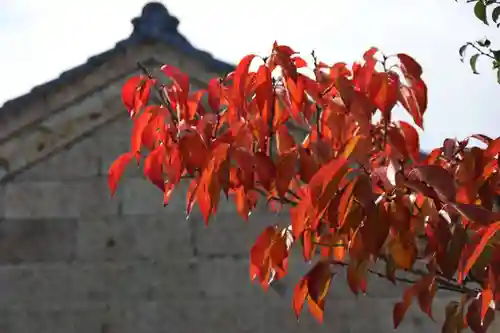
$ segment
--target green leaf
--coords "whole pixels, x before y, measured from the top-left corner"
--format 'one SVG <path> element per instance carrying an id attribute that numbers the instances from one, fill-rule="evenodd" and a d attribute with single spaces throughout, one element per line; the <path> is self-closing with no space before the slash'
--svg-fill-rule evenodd
<path id="1" fill-rule="evenodd" d="M 491 41 L 489 39 L 485 38 L 481 40 L 479 40 L 477 41 L 478 45 L 482 47 L 489 47 L 491 45 Z"/>
<path id="2" fill-rule="evenodd" d="M 485 24 L 488 25 L 487 19 L 486 16 L 486 6 L 482 0 L 479 0 L 474 7 L 474 10 L 475 16 Z"/>
<path id="3" fill-rule="evenodd" d="M 500 62 L 500 50 L 491 50 L 492 53 L 496 61 Z"/>
<path id="4" fill-rule="evenodd" d="M 460 60 L 462 62 L 464 62 L 465 52 L 467 48 L 469 45 L 470 44 L 465 44 L 461 46 L 459 50 Z"/>
<path id="5" fill-rule="evenodd" d="M 497 23 L 498 19 L 499 21 L 500 15 L 500 6 L 497 6 L 492 12 L 492 18 L 493 22 Z"/>
<path id="6" fill-rule="evenodd" d="M 500 85 L 500 67 L 497 71 L 497 81 Z"/>
<path id="7" fill-rule="evenodd" d="M 476 66 L 478 58 L 479 58 L 480 54 L 479 53 L 474 55 L 470 58 L 470 65 L 472 70 L 474 74 L 479 74 L 476 69 Z"/>

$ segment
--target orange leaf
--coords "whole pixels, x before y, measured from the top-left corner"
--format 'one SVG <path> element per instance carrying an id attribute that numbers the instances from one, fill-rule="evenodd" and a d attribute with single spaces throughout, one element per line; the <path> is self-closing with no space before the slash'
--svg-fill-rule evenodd
<path id="1" fill-rule="evenodd" d="M 401 268 L 408 270 L 412 267 L 416 259 L 416 248 L 414 243 L 403 243 L 399 237 L 395 237 L 390 240 L 389 246 L 391 253 L 396 265 Z"/>

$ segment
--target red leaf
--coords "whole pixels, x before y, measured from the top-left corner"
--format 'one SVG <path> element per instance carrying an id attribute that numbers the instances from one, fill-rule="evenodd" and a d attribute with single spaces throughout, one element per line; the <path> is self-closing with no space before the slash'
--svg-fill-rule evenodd
<path id="1" fill-rule="evenodd" d="M 305 299 L 308 299 L 309 309 L 311 313 L 319 322 L 323 322 L 323 314 L 325 301 L 333 275 L 329 263 L 325 261 L 318 261 L 315 265 L 299 282 L 294 290 L 293 305 L 297 318 L 298 318 L 302 309 Z"/>
<path id="2" fill-rule="evenodd" d="M 319 167 L 318 163 L 314 157 L 309 149 L 305 149 L 301 147 L 298 149 L 299 155 L 299 168 L 300 177 L 303 182 L 308 183 L 316 172 L 318 171 Z"/>
<path id="3" fill-rule="evenodd" d="M 135 118 L 132 130 L 131 139 L 131 147 L 130 151 L 135 152 L 140 152 L 142 144 L 142 135 L 153 115 L 149 112 L 143 112 Z M 139 153 L 137 157 L 140 157 Z"/>
<path id="4" fill-rule="evenodd" d="M 491 267 L 488 267 L 488 275 L 486 279 L 486 282 L 483 287 L 480 294 L 481 306 L 480 317 L 483 322 L 491 305 L 494 300 L 494 291 L 496 290 L 495 285 L 496 280 Z"/>
<path id="5" fill-rule="evenodd" d="M 347 268 L 347 279 L 348 285 L 351 291 L 357 296 L 361 290 L 362 294 L 366 293 L 367 283 L 366 271 L 367 265 L 367 261 L 363 260 L 363 261 L 352 260 L 349 264 Z"/>
<path id="6" fill-rule="evenodd" d="M 311 270 L 306 276 L 308 292 L 308 302 L 310 311 L 315 318 L 320 322 L 324 321 L 323 320 L 323 315 L 324 309 L 325 299 L 328 294 L 329 289 L 331 281 L 333 276 L 329 262 L 323 261 L 319 261 Z"/>
<path id="7" fill-rule="evenodd" d="M 122 101 L 130 115 L 133 116 L 139 112 L 138 108 L 144 107 L 147 103 L 149 99 L 152 81 L 145 76 L 140 75 L 129 78 L 123 86 L 121 94 L 122 98 Z"/>
<path id="8" fill-rule="evenodd" d="M 454 203 L 457 189 L 454 176 L 450 172 L 443 168 L 439 166 L 435 165 L 422 165 L 414 168 L 414 172 L 419 180 L 423 181 L 433 188 L 439 194 L 446 200 Z"/>
<path id="9" fill-rule="evenodd" d="M 396 105 L 398 98 L 399 78 L 395 73 L 391 72 L 384 73 L 374 73 L 370 81 L 368 91 L 369 89 L 369 94 L 373 101 L 376 106 L 380 109 L 383 114 L 386 114 L 391 111 L 394 106 Z"/>
<path id="10" fill-rule="evenodd" d="M 406 289 L 403 296 L 403 300 L 395 305 L 393 311 L 393 316 L 394 330 L 399 326 L 411 304 L 412 300 L 416 297 L 422 297 L 421 294 L 424 293 L 430 293 L 434 287 L 431 287 L 435 280 L 434 276 L 432 274 L 423 277 L 417 282 Z M 419 302 L 421 307 L 424 312 L 431 312 L 427 311 L 427 307 L 432 305 L 427 305 L 424 301 L 424 305 L 420 300 Z"/>
<path id="11" fill-rule="evenodd" d="M 209 81 L 208 86 L 208 103 L 212 110 L 216 113 L 220 110 L 222 90 L 221 81 L 219 78 L 214 78 Z"/>
<path id="12" fill-rule="evenodd" d="M 308 67 L 307 66 L 307 62 L 303 59 L 300 57 L 296 56 L 291 60 L 293 61 L 296 68 Z"/>
<path id="13" fill-rule="evenodd" d="M 201 103 L 201 99 L 203 96 L 205 92 L 201 90 L 189 95 L 187 102 L 187 108 L 181 118 L 187 121 L 191 121 L 196 118 L 194 117 L 197 115 L 199 116 L 205 113 L 205 111 Z"/>
<path id="14" fill-rule="evenodd" d="M 399 100 L 403 106 L 408 112 L 413 119 L 416 125 L 423 129 L 423 116 L 426 110 L 427 106 L 427 87 L 425 83 L 420 79 L 406 78 L 410 85 L 401 85 L 399 92 Z"/>
<path id="15" fill-rule="evenodd" d="M 419 136 L 417 130 L 411 125 L 403 121 L 399 121 L 399 126 L 403 134 L 408 151 L 414 161 L 420 161 L 420 151 Z"/>
<path id="16" fill-rule="evenodd" d="M 458 272 L 458 280 L 461 284 L 465 276 L 467 276 L 470 270 L 481 254 L 491 238 L 500 230 L 500 222 L 496 222 L 487 227 L 479 242 L 476 246 L 473 252 L 470 256 L 466 261 L 463 270 Z"/>
<path id="17" fill-rule="evenodd" d="M 233 88 L 236 94 L 237 104 L 241 106 L 245 95 L 246 82 L 250 65 L 253 59 L 257 56 L 253 54 L 249 54 L 242 58 L 235 70 L 233 81 Z"/>
<path id="18" fill-rule="evenodd" d="M 289 189 L 290 183 L 295 174 L 295 170 L 297 158 L 297 154 L 296 151 L 292 151 L 285 154 L 279 156 L 276 162 L 276 189 L 279 196 L 283 198 Z"/>
<path id="19" fill-rule="evenodd" d="M 261 65 L 257 72 L 255 96 L 260 113 L 260 115 L 266 125 L 271 124 L 272 110 L 274 107 L 275 99 L 271 73 L 267 66 Z M 268 132 L 272 129 L 268 128 Z"/>
<path id="20" fill-rule="evenodd" d="M 476 223 L 480 225 L 487 226 L 495 221 L 500 220 L 500 213 L 491 211 L 480 206 L 475 204 L 469 204 L 455 203 L 451 205 L 456 211 L 468 220 Z"/>
<path id="21" fill-rule="evenodd" d="M 419 79 L 423 72 L 422 68 L 416 61 L 416 60 L 406 54 L 400 53 L 396 55 L 400 61 L 400 66 L 402 71 L 405 76 L 411 76 Z"/>
<path id="22" fill-rule="evenodd" d="M 207 158 L 208 152 L 206 145 L 200 136 L 198 132 L 190 132 L 183 136 L 179 140 L 179 145 L 183 161 L 189 174 L 195 174 L 196 170 L 200 170 L 204 165 Z"/>
<path id="23" fill-rule="evenodd" d="M 268 156 L 261 152 L 257 152 L 255 155 L 255 160 L 256 172 L 259 180 L 263 187 L 268 191 L 270 191 L 272 182 L 276 176 L 276 168 L 272 160 Z"/>
<path id="24" fill-rule="evenodd" d="M 335 175 L 347 165 L 347 159 L 341 157 L 332 160 L 321 167 L 312 177 L 309 183 L 309 187 L 311 190 L 311 194 L 313 198 L 319 198 L 322 193 Z"/>
<path id="25" fill-rule="evenodd" d="M 485 155 L 486 155 L 486 158 L 492 158 L 496 156 L 500 151 L 500 137 L 497 138 L 489 142 Z"/>
<path id="26" fill-rule="evenodd" d="M 292 136 L 289 132 L 289 130 L 285 124 L 283 124 L 277 129 L 276 134 L 276 143 L 278 154 L 282 155 L 288 152 L 293 148 L 295 147 L 295 142 Z"/>
<path id="27" fill-rule="evenodd" d="M 190 183 L 187 190 L 186 197 L 186 214 L 188 219 L 189 217 L 193 207 L 196 200 L 196 191 L 198 187 L 199 182 L 199 178 L 194 178 Z"/>
<path id="28" fill-rule="evenodd" d="M 186 96 L 189 90 L 189 77 L 178 68 L 174 66 L 170 65 L 163 65 L 161 68 L 161 72 L 172 80 Z"/>
<path id="29" fill-rule="evenodd" d="M 115 194 L 117 187 L 118 182 L 120 179 L 126 167 L 130 162 L 135 155 L 135 152 L 128 152 L 119 156 L 111 165 L 108 172 L 108 185 L 110 189 L 112 197 Z"/>
<path id="30" fill-rule="evenodd" d="M 269 259 L 268 257 L 269 255 L 268 251 L 271 245 L 272 241 L 276 234 L 276 228 L 273 226 L 268 226 L 260 235 L 252 247 L 250 251 L 250 279 L 253 280 L 257 279 L 261 282 L 267 282 L 265 278 L 268 272 L 262 272 L 262 268 L 265 261 Z M 271 267 L 267 266 L 267 270 Z"/>
<path id="31" fill-rule="evenodd" d="M 302 311 L 304 303 L 305 303 L 307 296 L 308 291 L 307 286 L 307 281 L 303 279 L 302 278 L 296 286 L 293 293 L 292 304 L 296 318 L 298 320 Z"/>
<path id="32" fill-rule="evenodd" d="M 146 158 L 144 161 L 144 173 L 147 178 L 162 191 L 166 190 L 165 189 L 165 181 L 163 175 L 163 167 L 165 162 L 166 156 L 166 151 L 164 145 L 158 145 Z"/>

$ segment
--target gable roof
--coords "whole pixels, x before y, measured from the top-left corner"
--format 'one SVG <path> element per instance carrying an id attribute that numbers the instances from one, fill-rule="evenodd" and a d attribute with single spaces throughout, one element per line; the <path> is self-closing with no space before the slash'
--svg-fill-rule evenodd
<path id="1" fill-rule="evenodd" d="M 91 57 L 83 64 L 61 73 L 59 77 L 46 83 L 36 86 L 29 92 L 24 95 L 8 101 L 4 103 L 0 110 L 1 113 L 16 109 L 20 106 L 42 95 L 45 95 L 63 85 L 70 84 L 85 74 L 106 62 L 113 56 L 122 52 L 125 48 L 143 43 L 154 42 L 160 42 L 165 43 L 182 52 L 187 54 L 195 60 L 199 61 L 211 71 L 219 73 L 225 73 L 234 70 L 234 66 L 213 57 L 210 53 L 196 48 L 182 35 L 178 31 L 179 20 L 170 14 L 165 6 L 158 2 L 152 2 L 145 5 L 140 16 L 132 20 L 133 27 L 133 31 L 129 37 L 117 43 L 114 48 L 100 54 Z"/>

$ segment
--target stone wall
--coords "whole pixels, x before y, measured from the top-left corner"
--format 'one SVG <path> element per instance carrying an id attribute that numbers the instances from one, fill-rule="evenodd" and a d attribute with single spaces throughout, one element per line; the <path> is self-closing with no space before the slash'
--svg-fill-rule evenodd
<path id="1" fill-rule="evenodd" d="M 252 243 L 265 226 L 281 218 L 258 209 L 246 224 L 235 213 L 232 203 L 223 205 L 209 227 L 205 228 L 197 210 L 187 221 L 184 214 L 185 200 L 182 190 L 178 191 L 167 208 L 162 208 L 162 194 L 143 178 L 133 166 L 128 170 L 115 197 L 111 200 L 107 186 L 106 172 L 111 162 L 129 146 L 130 121 L 125 117 L 110 124 L 63 151 L 25 171 L 3 186 L 1 194 L 2 221 L 0 225 L 0 333 L 107 333 L 288 332 L 388 332 L 392 330 L 392 306 L 402 296 L 402 289 L 375 277 L 369 281 L 369 295 L 356 298 L 348 290 L 344 278 L 340 273 L 333 281 L 326 312 L 326 324 L 318 325 L 306 311 L 298 324 L 295 319 L 291 307 L 291 289 L 282 298 L 272 289 L 267 294 L 257 286 L 250 284 L 248 274 L 248 254 Z M 441 329 L 422 314 L 414 304 L 399 332 L 437 332 Z M 293 262 L 288 282 L 292 287 L 307 267 L 303 264 Z M 437 321 L 442 323 L 442 314 L 448 295 L 442 295 L 435 303 Z"/>

